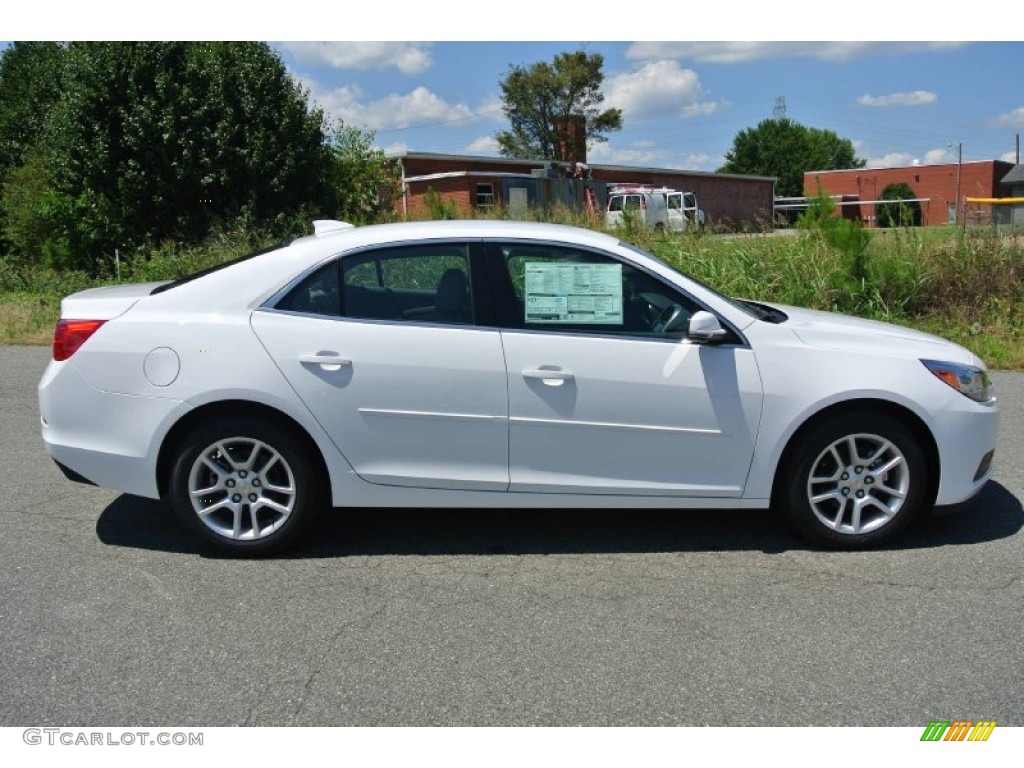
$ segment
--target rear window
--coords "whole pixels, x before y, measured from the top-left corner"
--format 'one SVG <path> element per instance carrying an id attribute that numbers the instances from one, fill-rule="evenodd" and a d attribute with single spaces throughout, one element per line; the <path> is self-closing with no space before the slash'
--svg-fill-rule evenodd
<path id="1" fill-rule="evenodd" d="M 277 250 L 284 247 L 285 243 L 279 243 L 273 245 L 219 264 L 211 266 L 175 280 L 158 286 L 152 290 L 150 295 L 161 293 L 223 269 L 261 255 Z"/>

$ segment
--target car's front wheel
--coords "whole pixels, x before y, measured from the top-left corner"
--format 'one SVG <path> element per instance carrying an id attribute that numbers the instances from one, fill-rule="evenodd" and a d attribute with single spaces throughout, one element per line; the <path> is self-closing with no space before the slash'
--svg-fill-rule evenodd
<path id="1" fill-rule="evenodd" d="M 784 483 L 780 501 L 788 518 L 799 531 L 814 541 L 841 548 L 859 548 L 878 544 L 893 537 L 904 529 L 925 505 L 928 481 L 928 462 L 917 437 L 905 424 L 887 415 L 846 413 L 817 425 L 801 436 L 791 459 L 784 468 L 780 481 Z"/>
<path id="2" fill-rule="evenodd" d="M 240 418 L 232 418 L 202 426 L 188 435 L 178 448 L 169 482 L 169 500 L 180 521 L 194 533 L 223 551 L 236 554 L 263 555 L 279 551 L 295 542 L 307 528 L 318 509 L 326 503 L 323 485 L 309 451 L 291 432 L 272 423 Z"/>

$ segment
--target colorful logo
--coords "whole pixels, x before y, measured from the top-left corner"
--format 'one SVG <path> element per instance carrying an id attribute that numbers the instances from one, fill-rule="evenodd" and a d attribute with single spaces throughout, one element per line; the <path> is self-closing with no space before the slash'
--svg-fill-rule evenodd
<path id="1" fill-rule="evenodd" d="M 997 724 L 997 721 L 930 721 L 921 737 L 920 741 L 987 741 Z"/>

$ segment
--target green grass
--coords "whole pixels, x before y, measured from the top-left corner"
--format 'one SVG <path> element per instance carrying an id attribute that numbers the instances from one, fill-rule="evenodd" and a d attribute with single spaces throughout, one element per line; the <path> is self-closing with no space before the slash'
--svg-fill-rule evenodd
<path id="1" fill-rule="evenodd" d="M 672 234 L 657 235 L 639 227 L 617 233 L 728 295 L 847 313 L 913 327 L 948 338 L 971 349 L 994 368 L 1024 370 L 1024 236 L 981 230 L 930 228 L 873 232 L 863 251 L 820 230 L 745 236 Z M 48 344 L 62 296 L 91 286 L 119 282 L 111 273 L 94 278 L 80 272 L 56 272 L 45 268 L 20 266 L 0 257 L 0 344 Z M 221 237 L 203 247 L 162 246 L 122 267 L 120 282 L 171 279 L 235 257 L 268 244 L 260 238 L 238 235 Z M 586 214 L 554 210 L 546 219 L 582 227 L 589 225 Z"/>

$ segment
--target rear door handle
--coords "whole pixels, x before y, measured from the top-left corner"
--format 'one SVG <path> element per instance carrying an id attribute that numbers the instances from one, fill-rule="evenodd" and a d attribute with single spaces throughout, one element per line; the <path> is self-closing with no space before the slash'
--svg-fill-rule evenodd
<path id="1" fill-rule="evenodd" d="M 337 355 L 321 354 L 303 354 L 299 356 L 299 361 L 304 364 L 316 365 L 320 365 L 323 370 L 330 371 L 336 371 L 343 367 L 347 367 L 352 365 L 352 360 Z"/>
<path id="2" fill-rule="evenodd" d="M 523 377 L 527 379 L 540 379 L 544 383 L 550 386 L 562 386 L 564 382 L 574 380 L 574 374 L 568 371 L 556 370 L 534 369 L 525 369 L 522 373 Z"/>

